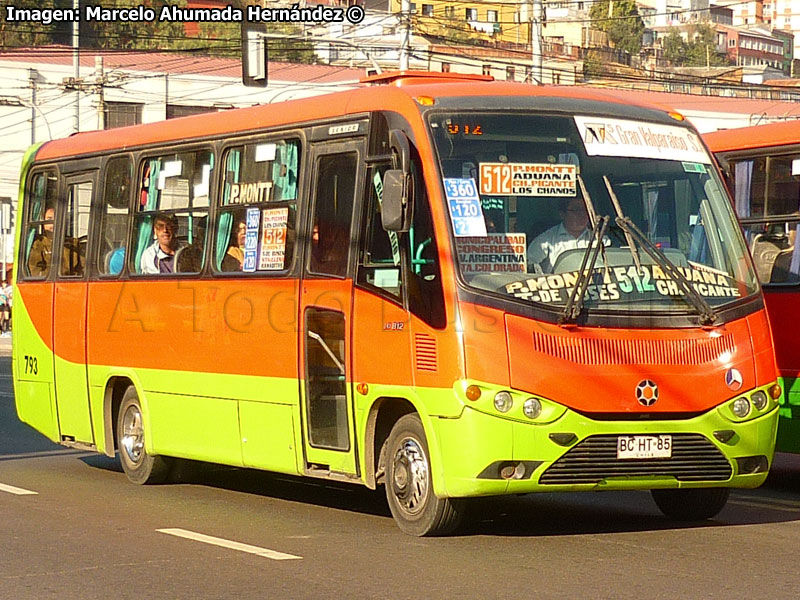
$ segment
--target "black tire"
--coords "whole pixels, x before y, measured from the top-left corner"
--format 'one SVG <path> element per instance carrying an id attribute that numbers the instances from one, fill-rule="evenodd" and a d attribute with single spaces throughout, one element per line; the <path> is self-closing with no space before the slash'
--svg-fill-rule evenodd
<path id="1" fill-rule="evenodd" d="M 657 505 L 664 515 L 675 520 L 688 521 L 699 521 L 709 519 L 717 515 L 726 504 L 730 492 L 730 488 L 697 488 L 693 489 L 657 489 L 651 490 L 652 497 Z"/>
<path id="2" fill-rule="evenodd" d="M 122 468 L 130 481 L 137 484 L 154 484 L 164 482 L 169 475 L 172 464 L 170 460 L 164 457 L 148 454 L 145 448 L 145 433 L 141 407 L 135 387 L 131 386 L 126 390 L 120 406 L 116 430 L 117 444 Z"/>
<path id="3" fill-rule="evenodd" d="M 429 451 L 422 423 L 417 414 L 408 414 L 399 419 L 393 428 L 387 441 L 385 488 L 388 504 L 396 523 L 403 532 L 416 536 L 446 535 L 454 531 L 459 525 L 464 513 L 464 499 L 440 498 L 435 495 L 432 484 Z"/>

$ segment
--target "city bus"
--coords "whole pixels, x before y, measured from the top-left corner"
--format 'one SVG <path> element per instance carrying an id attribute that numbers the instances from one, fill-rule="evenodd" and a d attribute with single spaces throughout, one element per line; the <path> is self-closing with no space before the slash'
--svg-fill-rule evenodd
<path id="1" fill-rule="evenodd" d="M 677 113 L 624 104 L 595 91 L 498 82 L 487 76 L 401 72 L 368 77 L 355 89 L 319 97 L 78 135 L 37 145 L 25 157 L 20 190 L 13 353 L 16 406 L 19 418 L 57 443 L 119 456 L 125 475 L 137 484 L 165 482 L 181 459 L 383 487 L 390 511 L 402 531 L 418 536 L 453 533 L 474 497 L 535 492 L 649 490 L 662 513 L 673 519 L 706 520 L 723 509 L 731 488 L 755 488 L 765 480 L 773 458 L 780 391 L 767 316 L 755 271 L 720 175 L 696 131 Z"/>
<path id="2" fill-rule="evenodd" d="M 800 348 L 795 337 L 797 329 L 792 325 L 800 296 L 800 248 L 796 243 L 800 219 L 800 123 L 793 121 L 708 133 L 704 137 L 709 147 L 719 160 L 729 182 L 736 211 L 752 254 L 756 271 L 762 285 L 770 320 L 774 327 L 774 343 L 780 381 L 784 394 L 780 401 L 776 450 L 795 453 L 800 452 Z"/>

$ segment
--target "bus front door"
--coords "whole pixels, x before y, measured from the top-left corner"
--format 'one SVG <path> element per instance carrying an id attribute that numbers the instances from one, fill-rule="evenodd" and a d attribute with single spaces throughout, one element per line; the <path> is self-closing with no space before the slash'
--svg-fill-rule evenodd
<path id="1" fill-rule="evenodd" d="M 66 177 L 64 213 L 58 216 L 62 225 L 56 239 L 53 260 L 56 277 L 54 296 L 54 334 L 53 338 L 56 399 L 61 440 L 94 444 L 94 437 L 92 429 L 86 358 L 87 283 L 86 278 L 86 263 L 90 208 L 97 179 L 96 171 Z"/>
<path id="2" fill-rule="evenodd" d="M 309 220 L 299 318 L 300 328 L 301 414 L 305 463 L 302 468 L 309 474 L 341 473 L 350 476 L 357 474 L 357 455 L 354 422 L 352 378 L 352 354 L 350 346 L 353 286 L 351 273 L 350 244 L 354 200 L 362 173 L 363 143 L 354 141 L 313 146 L 312 150 L 313 172 L 313 203 Z"/>

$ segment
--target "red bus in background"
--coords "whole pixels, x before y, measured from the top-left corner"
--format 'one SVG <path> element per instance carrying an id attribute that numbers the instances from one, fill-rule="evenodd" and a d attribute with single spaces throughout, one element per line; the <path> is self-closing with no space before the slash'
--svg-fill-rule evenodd
<path id="1" fill-rule="evenodd" d="M 776 450 L 800 453 L 800 345 L 797 340 L 798 328 L 794 320 L 800 297 L 800 247 L 797 243 L 800 229 L 800 121 L 790 121 L 739 129 L 725 130 L 704 135 L 705 141 L 716 155 L 728 177 L 737 213 L 752 253 L 757 273 L 762 284 L 773 331 L 776 355 L 785 393 L 780 409 L 779 429 Z"/>

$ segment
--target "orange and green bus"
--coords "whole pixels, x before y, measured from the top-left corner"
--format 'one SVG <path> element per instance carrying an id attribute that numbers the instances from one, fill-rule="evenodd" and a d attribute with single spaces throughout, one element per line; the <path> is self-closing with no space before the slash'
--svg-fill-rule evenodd
<path id="1" fill-rule="evenodd" d="M 800 296 L 800 247 L 797 243 L 797 233 L 800 228 L 800 124 L 795 120 L 738 129 L 724 130 L 706 134 L 704 138 L 711 151 L 715 153 L 728 177 L 736 211 L 750 247 L 756 271 L 764 290 L 765 301 L 774 330 L 774 341 L 780 383 L 784 391 L 779 410 L 779 423 L 776 450 L 800 453 L 800 346 L 797 341 L 797 329 L 793 324 Z"/>
<path id="2" fill-rule="evenodd" d="M 620 103 L 593 91 L 495 82 L 490 77 L 406 72 L 368 77 L 358 89 L 309 99 L 75 135 L 30 149 L 22 172 L 17 252 L 13 366 L 18 417 L 58 443 L 119 455 L 124 471 L 137 484 L 165 481 L 176 460 L 186 459 L 385 487 L 389 507 L 401 530 L 416 535 L 443 534 L 456 528 L 470 497 L 549 491 L 650 490 L 661 511 L 675 519 L 705 519 L 722 510 L 731 488 L 754 488 L 765 480 L 773 457 L 779 390 L 770 330 L 756 273 L 718 172 L 695 130 L 678 114 Z"/>

